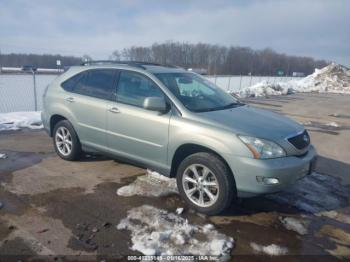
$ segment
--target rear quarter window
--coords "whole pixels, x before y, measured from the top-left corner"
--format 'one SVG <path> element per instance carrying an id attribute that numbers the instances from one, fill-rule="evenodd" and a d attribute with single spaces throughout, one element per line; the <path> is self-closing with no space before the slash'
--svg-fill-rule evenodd
<path id="1" fill-rule="evenodd" d="M 62 88 L 66 91 L 68 91 L 72 92 L 77 83 L 87 75 L 87 72 L 82 72 L 68 79 L 61 84 Z"/>

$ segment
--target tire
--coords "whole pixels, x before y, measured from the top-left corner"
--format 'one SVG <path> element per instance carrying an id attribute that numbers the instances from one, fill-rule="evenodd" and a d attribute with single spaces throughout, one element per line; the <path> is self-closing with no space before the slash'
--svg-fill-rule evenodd
<path id="1" fill-rule="evenodd" d="M 214 154 L 204 152 L 200 152 L 189 156 L 182 161 L 178 167 L 176 176 L 178 189 L 183 200 L 191 207 L 197 211 L 209 215 L 215 215 L 220 213 L 230 206 L 233 200 L 237 196 L 237 192 L 234 177 L 230 170 L 224 161 Z M 196 170 L 199 178 L 195 175 L 194 169 Z M 187 180 L 192 178 L 192 182 Z M 209 197 L 209 193 L 211 193 L 211 198 Z M 202 193 L 202 202 L 200 196 Z M 203 180 L 204 176 L 207 178 Z M 197 183 L 193 183 L 195 180 Z"/>
<path id="2" fill-rule="evenodd" d="M 62 159 L 70 161 L 78 160 L 81 157 L 82 153 L 81 145 L 78 137 L 71 123 L 67 120 L 60 120 L 55 126 L 53 132 L 53 139 L 54 147 L 56 152 Z M 67 138 L 62 140 L 62 137 L 66 137 Z"/>

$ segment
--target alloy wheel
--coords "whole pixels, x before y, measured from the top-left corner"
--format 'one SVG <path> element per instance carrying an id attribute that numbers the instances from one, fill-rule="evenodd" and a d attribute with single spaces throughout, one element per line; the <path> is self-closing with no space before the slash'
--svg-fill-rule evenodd
<path id="1" fill-rule="evenodd" d="M 183 174 L 182 179 L 182 183 L 186 196 L 195 204 L 201 207 L 208 207 L 213 205 L 217 201 L 219 194 L 219 185 L 216 177 L 214 173 L 207 167 L 203 165 L 199 164 L 192 164 L 186 168 Z"/>
<path id="2" fill-rule="evenodd" d="M 58 128 L 56 132 L 55 137 L 56 146 L 58 150 L 62 155 L 67 156 L 72 152 L 72 137 L 69 131 L 66 127 L 61 126 L 61 127 Z"/>

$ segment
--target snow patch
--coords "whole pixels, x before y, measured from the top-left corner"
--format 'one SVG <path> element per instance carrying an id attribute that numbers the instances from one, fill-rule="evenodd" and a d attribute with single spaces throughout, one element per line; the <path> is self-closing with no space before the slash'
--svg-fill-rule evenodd
<path id="1" fill-rule="evenodd" d="M 339 127 L 339 124 L 335 122 L 330 122 L 326 124 L 327 126 L 334 127 Z"/>
<path id="2" fill-rule="evenodd" d="M 343 66 L 333 63 L 321 69 L 315 69 L 314 73 L 304 78 L 297 80 L 292 80 L 285 82 L 270 83 L 266 81 L 261 82 L 249 87 L 243 89 L 239 91 L 237 95 L 242 98 L 251 97 L 264 97 L 272 95 L 286 95 L 291 93 L 300 92 L 334 93 L 350 94 L 350 70 Z"/>
<path id="3" fill-rule="evenodd" d="M 4 113 L 0 113 L 0 131 L 11 130 L 18 130 L 22 128 L 39 129 L 43 128 L 41 117 L 41 112 L 36 112 L 32 111 L 30 112 L 20 112 Z"/>
<path id="4" fill-rule="evenodd" d="M 127 217 L 121 220 L 117 227 L 118 231 L 125 229 L 131 231 L 131 238 L 132 244 L 131 249 L 138 251 L 146 255 L 204 255 L 229 256 L 234 244 L 234 239 L 218 232 L 213 225 L 209 224 L 204 226 L 190 224 L 187 220 L 173 213 L 169 213 L 165 210 L 156 208 L 148 205 L 143 205 L 129 210 Z"/>
<path id="5" fill-rule="evenodd" d="M 275 244 L 273 244 L 266 246 L 260 245 L 253 242 L 249 244 L 253 250 L 259 253 L 263 253 L 267 254 L 271 256 L 276 256 L 285 255 L 288 253 L 288 249 L 284 247 L 279 246 Z"/>
<path id="6" fill-rule="evenodd" d="M 151 171 L 147 169 L 147 174 L 142 176 L 137 177 L 135 181 L 128 185 L 122 187 L 117 190 L 117 195 L 122 196 L 128 197 L 136 195 L 148 196 L 148 197 L 152 196 L 156 197 L 168 195 L 178 193 L 176 179 L 167 177 L 156 172 Z"/>
<path id="7" fill-rule="evenodd" d="M 183 213 L 184 209 L 185 208 L 180 207 L 176 209 L 176 214 L 181 215 Z"/>
<path id="8" fill-rule="evenodd" d="M 303 235 L 307 234 L 308 230 L 307 229 L 307 225 L 308 223 L 304 220 L 299 219 L 291 217 L 280 217 L 279 219 L 283 225 L 287 230 L 291 230 L 296 232 L 301 235 Z"/>
<path id="9" fill-rule="evenodd" d="M 7 155 L 3 153 L 0 153 L 0 159 L 6 159 L 7 157 Z"/>

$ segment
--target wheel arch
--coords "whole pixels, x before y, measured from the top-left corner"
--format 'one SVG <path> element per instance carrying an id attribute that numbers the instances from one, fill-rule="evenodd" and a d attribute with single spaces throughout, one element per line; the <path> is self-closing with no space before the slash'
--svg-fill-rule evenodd
<path id="1" fill-rule="evenodd" d="M 201 152 L 205 152 L 214 154 L 216 156 L 223 161 L 226 166 L 227 166 L 229 171 L 230 171 L 232 176 L 234 177 L 233 171 L 231 169 L 224 157 L 223 157 L 218 153 L 214 150 L 208 147 L 201 145 L 193 143 L 185 143 L 187 144 L 183 144 L 177 148 L 174 154 L 171 162 L 171 166 L 170 177 L 176 177 L 177 169 L 179 165 L 184 159 L 190 155 Z"/>
<path id="2" fill-rule="evenodd" d="M 59 114 L 55 114 L 51 116 L 50 119 L 49 123 L 50 127 L 50 135 L 52 138 L 53 134 L 53 131 L 56 124 L 60 121 L 64 120 L 68 120 L 67 118 Z"/>

